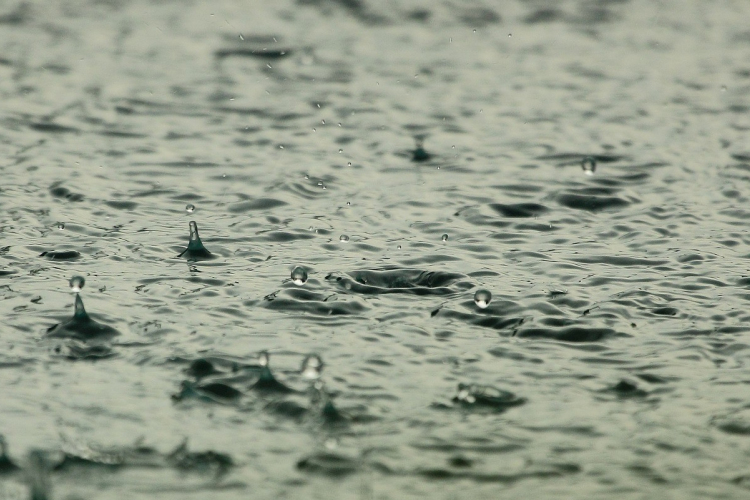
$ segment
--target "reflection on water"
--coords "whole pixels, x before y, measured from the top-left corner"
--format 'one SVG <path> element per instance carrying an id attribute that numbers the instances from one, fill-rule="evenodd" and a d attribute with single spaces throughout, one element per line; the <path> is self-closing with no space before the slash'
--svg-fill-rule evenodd
<path id="1" fill-rule="evenodd" d="M 750 487 L 748 390 L 748 203 L 750 107 L 749 4 L 686 1 L 677 10 L 646 0 L 467 2 L 288 0 L 273 3 L 104 1 L 61 3 L 28 0 L 0 4 L 0 173 L 0 299 L 4 326 L 0 341 L 0 498 L 431 498 L 747 498 Z"/>

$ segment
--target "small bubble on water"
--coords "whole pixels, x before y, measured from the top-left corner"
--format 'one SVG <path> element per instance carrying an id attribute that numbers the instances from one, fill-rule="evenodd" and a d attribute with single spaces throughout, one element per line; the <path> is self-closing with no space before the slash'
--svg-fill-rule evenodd
<path id="1" fill-rule="evenodd" d="M 352 162 L 348 162 L 347 165 L 347 166 L 351 167 L 352 166 Z"/>
<path id="2" fill-rule="evenodd" d="M 397 248 L 398 249 L 400 249 L 398 250 L 402 249 L 402 245 L 398 245 Z"/>
<path id="3" fill-rule="evenodd" d="M 348 235 L 341 235 L 339 239 L 340 242 L 343 243 L 348 243 L 350 239 Z"/>
<path id="4" fill-rule="evenodd" d="M 306 271 L 303 267 L 298 266 L 293 269 L 291 273 L 291 278 L 294 284 L 300 286 L 304 285 L 308 279 L 308 275 Z"/>
<path id="5" fill-rule="evenodd" d="M 586 175 L 593 175 L 596 169 L 596 160 L 592 157 L 586 157 L 581 161 L 581 166 Z"/>
<path id="6" fill-rule="evenodd" d="M 477 306 L 482 309 L 487 308 L 492 298 L 491 294 L 488 290 L 482 289 L 476 292 L 474 296 L 474 301 Z"/>
<path id="7" fill-rule="evenodd" d="M 85 285 L 85 281 L 84 277 L 80 276 L 75 276 L 70 279 L 69 284 L 70 288 L 73 293 L 79 293 Z"/>
<path id="8" fill-rule="evenodd" d="M 57 228 L 60 230 L 64 230 L 65 228 L 65 224 L 62 222 L 58 222 L 57 224 Z"/>
<path id="9" fill-rule="evenodd" d="M 309 180 L 309 175 L 305 174 L 304 178 L 307 180 Z"/>
<path id="10" fill-rule="evenodd" d="M 317 354 L 310 354 L 303 361 L 300 372 L 303 378 L 314 381 L 320 379 L 324 365 L 322 360 Z"/>
<path id="11" fill-rule="evenodd" d="M 339 154 L 343 153 L 343 149 L 339 149 L 338 152 Z"/>
<path id="12" fill-rule="evenodd" d="M 195 210 L 195 206 L 192 204 L 187 204 L 185 208 L 186 212 L 189 213 L 193 213 Z"/>
<path id="13" fill-rule="evenodd" d="M 445 242 L 448 240 L 448 234 L 443 234 L 441 238 L 442 241 Z"/>

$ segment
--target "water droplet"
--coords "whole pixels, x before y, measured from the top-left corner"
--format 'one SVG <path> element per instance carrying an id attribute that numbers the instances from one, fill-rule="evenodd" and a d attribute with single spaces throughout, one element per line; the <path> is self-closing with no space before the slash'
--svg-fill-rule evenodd
<path id="1" fill-rule="evenodd" d="M 398 245 L 397 248 L 398 249 L 400 250 L 401 248 L 402 250 L 402 246 L 400 245 Z"/>
<path id="2" fill-rule="evenodd" d="M 512 33 L 509 33 L 508 36 L 510 39 L 512 37 Z"/>
<path id="3" fill-rule="evenodd" d="M 491 294 L 488 290 L 480 289 L 475 293 L 474 297 L 474 301 L 477 306 L 481 309 L 487 308 L 492 298 Z"/>
<path id="4" fill-rule="evenodd" d="M 269 364 L 269 355 L 267 351 L 263 351 L 259 353 L 258 360 L 259 364 L 263 367 L 267 367 Z"/>
<path id="5" fill-rule="evenodd" d="M 73 293 L 79 293 L 85 284 L 85 278 L 81 276 L 73 276 L 69 281 L 70 288 Z"/>
<path id="6" fill-rule="evenodd" d="M 351 202 L 349 201 L 347 201 L 346 205 L 349 206 L 351 206 Z"/>
<path id="7" fill-rule="evenodd" d="M 306 271 L 303 267 L 298 266 L 293 269 L 291 273 L 291 278 L 294 284 L 300 286 L 304 285 L 308 279 L 308 275 Z"/>
<path id="8" fill-rule="evenodd" d="M 446 242 L 448 239 L 448 234 L 443 234 L 441 238 L 443 242 Z"/>
<path id="9" fill-rule="evenodd" d="M 245 40 L 244 36 L 241 34 L 239 34 L 239 39 L 243 41 Z"/>
<path id="10" fill-rule="evenodd" d="M 58 222 L 57 224 L 57 228 L 60 230 L 64 230 L 65 228 L 65 224 L 62 222 Z"/>
<path id="11" fill-rule="evenodd" d="M 338 446 L 338 439 L 334 437 L 332 437 L 325 440 L 324 445 L 327 450 L 331 451 L 335 450 Z"/>
<path id="12" fill-rule="evenodd" d="M 352 162 L 348 162 L 347 164 L 350 168 L 352 166 Z"/>
<path id="13" fill-rule="evenodd" d="M 186 212 L 189 213 L 193 213 L 195 210 L 195 206 L 192 204 L 187 204 L 185 208 Z"/>
<path id="14" fill-rule="evenodd" d="M 309 180 L 309 175 L 307 174 L 305 174 L 304 178 L 307 180 Z"/>
<path id="15" fill-rule="evenodd" d="M 326 123 L 325 119 L 322 119 L 321 122 L 322 125 L 325 125 Z"/>
<path id="16" fill-rule="evenodd" d="M 321 376 L 324 364 L 321 358 L 315 354 L 311 354 L 304 359 L 300 371 L 303 378 L 313 381 L 317 381 Z"/>
<path id="17" fill-rule="evenodd" d="M 339 149 L 338 152 L 339 154 L 343 153 L 343 149 Z"/>
<path id="18" fill-rule="evenodd" d="M 581 166 L 586 175 L 593 175 L 596 169 L 596 160 L 592 157 L 586 157 L 581 161 Z"/>
<path id="19" fill-rule="evenodd" d="M 343 243 L 348 243 L 350 239 L 348 235 L 341 235 L 339 239 L 340 242 Z"/>

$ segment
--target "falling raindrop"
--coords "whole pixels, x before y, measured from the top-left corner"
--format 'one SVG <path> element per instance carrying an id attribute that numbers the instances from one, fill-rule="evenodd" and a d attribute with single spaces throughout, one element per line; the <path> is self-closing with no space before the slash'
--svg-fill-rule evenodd
<path id="1" fill-rule="evenodd" d="M 195 206 L 192 204 L 187 204 L 185 208 L 186 212 L 189 213 L 193 213 L 195 210 Z"/>
<path id="2" fill-rule="evenodd" d="M 443 234 L 441 238 L 443 242 L 446 242 L 448 239 L 448 234 Z"/>
<path id="3" fill-rule="evenodd" d="M 324 365 L 322 360 L 317 354 L 310 354 L 303 361 L 300 372 L 303 378 L 313 381 L 320 379 Z"/>
<path id="4" fill-rule="evenodd" d="M 340 242 L 343 243 L 348 243 L 350 239 L 348 235 L 341 235 L 339 239 Z"/>
<path id="5" fill-rule="evenodd" d="M 586 157 L 581 161 L 581 166 L 586 175 L 593 175 L 596 169 L 596 160 L 592 157 Z"/>
<path id="6" fill-rule="evenodd" d="M 57 224 L 57 228 L 60 230 L 64 230 L 65 228 L 65 224 L 62 222 L 58 222 Z"/>
<path id="7" fill-rule="evenodd" d="M 491 294 L 488 290 L 482 289 L 476 292 L 474 296 L 474 301 L 477 306 L 481 309 L 487 308 L 492 298 Z"/>
<path id="8" fill-rule="evenodd" d="M 300 286 L 304 285 L 308 279 L 308 275 L 306 271 L 303 267 L 295 267 L 291 273 L 291 278 L 294 284 Z"/>
<path id="9" fill-rule="evenodd" d="M 79 293 L 85 284 L 85 278 L 81 276 L 73 276 L 69 281 L 70 288 L 73 293 Z"/>
<path id="10" fill-rule="evenodd" d="M 269 355 L 267 351 L 263 351 L 259 353 L 258 360 L 260 366 L 263 367 L 267 367 L 269 363 Z"/>
<path id="11" fill-rule="evenodd" d="M 352 162 L 348 162 L 348 164 L 347 164 L 350 168 L 352 166 Z"/>

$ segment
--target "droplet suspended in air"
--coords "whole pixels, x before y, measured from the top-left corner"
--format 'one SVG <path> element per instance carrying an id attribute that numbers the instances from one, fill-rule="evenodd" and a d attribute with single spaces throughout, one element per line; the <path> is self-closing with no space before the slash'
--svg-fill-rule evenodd
<path id="1" fill-rule="evenodd" d="M 303 378 L 314 381 L 320 379 L 324 365 L 322 360 L 317 354 L 310 354 L 303 361 L 300 372 Z"/>
<path id="2" fill-rule="evenodd" d="M 482 289 L 476 292 L 474 296 L 474 301 L 477 306 L 481 309 L 487 308 L 492 298 L 491 294 L 488 290 Z"/>
<path id="3" fill-rule="evenodd" d="M 62 222 L 58 222 L 57 224 L 57 228 L 60 230 L 64 230 L 65 228 L 65 224 Z"/>
<path id="4" fill-rule="evenodd" d="M 193 213 L 195 210 L 195 206 L 192 204 L 187 204 L 185 208 L 186 212 L 189 213 Z"/>
<path id="5" fill-rule="evenodd" d="M 350 239 L 348 235 L 341 235 L 339 239 L 340 242 L 343 243 L 348 243 Z"/>
<path id="6" fill-rule="evenodd" d="M 85 278 L 81 276 L 73 276 L 69 281 L 69 285 L 73 293 L 79 293 L 85 285 Z"/>
<path id="7" fill-rule="evenodd" d="M 267 367 L 269 363 L 269 355 L 267 351 L 263 351 L 259 353 L 258 361 L 260 366 L 263 367 Z"/>
<path id="8" fill-rule="evenodd" d="M 586 157 L 581 161 L 581 166 L 586 175 L 593 175 L 596 169 L 596 163 L 595 158 L 591 157 Z"/>
<path id="9" fill-rule="evenodd" d="M 448 240 L 448 234 L 443 234 L 441 238 L 442 241 L 445 242 Z"/>
<path id="10" fill-rule="evenodd" d="M 308 275 L 306 271 L 303 267 L 295 267 L 291 273 L 291 277 L 292 281 L 295 285 L 301 286 L 305 284 L 308 279 Z"/>

